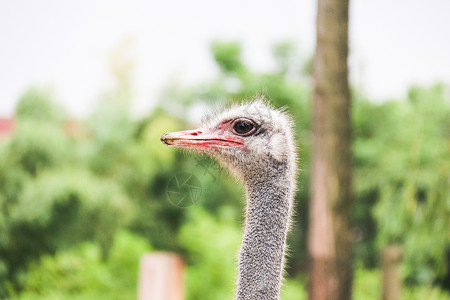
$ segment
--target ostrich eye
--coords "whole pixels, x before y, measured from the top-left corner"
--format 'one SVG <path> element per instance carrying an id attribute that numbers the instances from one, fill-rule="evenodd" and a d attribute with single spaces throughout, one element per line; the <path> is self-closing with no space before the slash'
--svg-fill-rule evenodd
<path id="1" fill-rule="evenodd" d="M 233 130 L 236 134 L 243 135 L 248 135 L 254 132 L 255 128 L 255 125 L 251 122 L 248 120 L 239 120 L 234 124 L 233 129 Z"/>

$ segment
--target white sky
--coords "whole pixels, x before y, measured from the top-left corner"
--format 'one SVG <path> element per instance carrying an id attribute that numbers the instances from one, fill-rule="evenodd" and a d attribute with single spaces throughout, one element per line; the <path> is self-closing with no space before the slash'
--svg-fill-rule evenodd
<path id="1" fill-rule="evenodd" d="M 230 0 L 226 1 L 196 0 L 185 1 L 179 0 L 154 1 L 70 0 L 0 0 L 0 116 L 12 115 L 18 97 L 31 85 L 40 85 L 53 88 L 58 100 L 63 102 L 73 116 L 83 116 L 89 111 L 99 95 L 108 88 L 110 77 L 108 66 L 108 53 L 127 37 L 133 39 L 136 67 L 134 86 L 136 97 L 136 109 L 144 113 L 153 105 L 163 84 L 175 77 L 187 84 L 207 79 L 217 73 L 209 51 L 210 41 L 223 38 L 242 41 L 244 45 L 244 58 L 253 69 L 264 70 L 271 66 L 269 45 L 278 40 L 295 39 L 304 53 L 313 53 L 315 36 L 315 0 Z M 412 83 L 428 84 L 438 81 L 450 82 L 450 0 L 351 0 L 350 44 L 351 52 L 350 64 L 353 83 L 361 87 L 375 100 L 403 96 Z"/>

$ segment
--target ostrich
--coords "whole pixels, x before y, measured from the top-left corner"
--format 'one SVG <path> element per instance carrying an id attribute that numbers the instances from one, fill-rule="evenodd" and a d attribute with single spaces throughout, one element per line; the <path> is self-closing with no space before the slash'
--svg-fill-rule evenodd
<path id="1" fill-rule="evenodd" d="M 198 129 L 186 131 L 167 133 L 161 137 L 161 141 L 167 145 L 200 151 L 212 156 L 229 169 L 232 174 L 244 183 L 246 194 L 246 213 L 243 237 L 238 259 L 238 275 L 236 293 L 236 300 L 279 300 L 282 281 L 286 247 L 286 237 L 288 233 L 296 184 L 296 150 L 292 130 L 292 122 L 285 112 L 273 108 L 262 99 L 257 99 L 251 102 L 235 106 L 221 112 L 211 114 Z"/>

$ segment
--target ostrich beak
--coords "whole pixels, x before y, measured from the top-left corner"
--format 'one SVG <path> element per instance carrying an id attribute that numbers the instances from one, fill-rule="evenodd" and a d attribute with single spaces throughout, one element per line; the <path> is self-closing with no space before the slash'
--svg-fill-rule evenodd
<path id="1" fill-rule="evenodd" d="M 198 150 L 215 149 L 230 148 L 243 148 L 244 146 L 243 139 L 239 137 L 217 132 L 207 132 L 200 129 L 193 130 L 183 131 L 176 132 L 166 133 L 162 135 L 160 140 L 165 144 L 169 146 L 173 146 L 183 148 Z"/>

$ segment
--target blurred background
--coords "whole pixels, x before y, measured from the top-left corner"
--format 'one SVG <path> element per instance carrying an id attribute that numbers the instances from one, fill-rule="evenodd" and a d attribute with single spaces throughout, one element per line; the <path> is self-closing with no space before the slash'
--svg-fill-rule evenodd
<path id="1" fill-rule="evenodd" d="M 204 0 L 184 1 L 0 1 L 0 298 L 25 299 L 136 299 L 138 266 L 141 254 L 154 251 L 172 251 L 182 256 L 186 264 L 186 299 L 232 299 L 236 274 L 235 261 L 240 242 L 243 213 L 243 188 L 214 162 L 206 157 L 165 147 L 158 139 L 165 132 L 193 128 L 208 107 L 231 103 L 263 93 L 278 107 L 286 105 L 296 121 L 296 137 L 300 147 L 301 167 L 295 221 L 289 243 L 291 248 L 282 300 L 306 299 L 308 257 L 307 245 L 311 128 L 311 60 L 314 51 L 316 0 L 242 1 L 213 2 Z M 444 0 L 420 1 L 371 1 L 353 0 L 350 9 L 350 74 L 353 102 L 355 202 L 351 216 L 354 241 L 353 299 L 380 299 L 381 281 L 379 255 L 386 246 L 401 245 L 403 254 L 401 272 L 403 282 L 402 299 L 450 299 L 450 43 L 450 2 Z M 201 191 L 192 205 L 174 205 L 169 196 L 170 181 L 181 172 L 194 176 Z"/>

